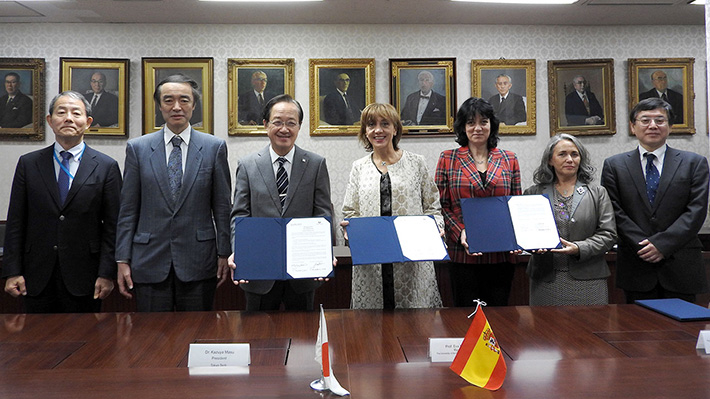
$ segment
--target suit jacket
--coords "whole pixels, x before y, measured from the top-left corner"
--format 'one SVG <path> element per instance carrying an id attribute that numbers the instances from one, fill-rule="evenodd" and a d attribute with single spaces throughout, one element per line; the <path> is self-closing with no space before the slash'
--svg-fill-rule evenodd
<path id="1" fill-rule="evenodd" d="M 566 96 L 565 105 L 565 113 L 568 126 L 585 126 L 585 119 L 591 116 L 599 116 L 603 121 L 599 124 L 603 124 L 604 117 L 603 110 L 594 93 L 587 91 L 586 92 L 590 108 L 590 112 L 587 111 L 583 101 L 579 96 L 576 91 L 573 91 Z"/>
<path id="2" fill-rule="evenodd" d="M 240 124 L 247 125 L 251 121 L 256 122 L 256 125 L 263 125 L 263 105 L 259 104 L 258 97 L 254 94 L 254 90 L 250 89 L 249 91 L 241 93 L 238 98 L 238 119 Z M 263 94 L 264 100 L 264 105 L 272 98 L 276 95 L 272 92 L 264 90 Z"/>
<path id="3" fill-rule="evenodd" d="M 26 95 L 18 91 L 12 102 L 8 103 L 9 96 L 7 94 L 1 97 L 0 98 L 0 128 L 20 128 L 32 123 L 33 103 L 31 99 Z"/>
<path id="4" fill-rule="evenodd" d="M 332 216 L 332 209 L 330 193 L 330 182 L 325 158 L 296 146 L 286 198 L 283 208 L 280 201 L 268 146 L 261 150 L 244 157 L 237 166 L 234 200 L 232 211 L 232 229 L 235 217 L 261 217 L 282 218 Z M 240 285 L 245 291 L 257 294 L 267 294 L 274 285 L 274 280 L 262 280 Z M 295 291 L 301 293 L 316 289 L 322 283 L 309 279 L 288 280 Z"/>
<path id="5" fill-rule="evenodd" d="M 659 282 L 663 288 L 671 291 L 690 294 L 704 292 L 708 289 L 704 265 L 701 254 L 701 243 L 697 235 L 706 217 L 708 206 L 708 164 L 705 158 L 697 154 L 667 147 L 658 189 L 654 203 L 650 204 L 646 194 L 646 186 L 638 149 L 607 158 L 604 163 L 601 182 L 608 192 L 614 207 L 619 238 L 617 262 L 617 286 L 628 291 L 651 291 Z M 648 263 L 640 259 L 636 253 L 641 247 L 638 243 L 647 238 L 663 255 L 665 259 L 658 263 Z"/>
<path id="6" fill-rule="evenodd" d="M 606 190 L 600 186 L 592 186 L 584 184 L 578 181 L 573 195 L 570 215 L 569 236 L 563 238 L 576 244 L 579 248 L 579 256 L 569 256 L 569 272 L 572 277 L 579 280 L 606 278 L 611 274 L 604 255 L 616 242 L 616 227 L 613 207 Z M 534 254 L 529 260 L 527 272 L 531 279 L 552 282 L 554 277 L 553 258 L 553 252 L 547 252 L 543 254 Z M 525 190 L 525 195 L 536 194 L 546 194 L 550 202 L 553 197 L 554 184 L 532 186 Z"/>
<path id="7" fill-rule="evenodd" d="M 682 94 L 670 89 L 666 90 L 667 101 L 671 106 L 673 110 L 674 116 L 673 124 L 682 124 L 684 120 L 683 116 L 683 96 Z M 655 97 L 659 98 L 658 92 L 654 87 L 650 90 L 639 94 L 639 101 L 649 98 Z"/>
<path id="8" fill-rule="evenodd" d="M 117 233 L 116 260 L 129 260 L 133 281 L 139 283 L 159 283 L 166 279 L 172 265 L 179 280 L 186 282 L 203 280 L 217 276 L 217 256 L 227 256 L 231 254 L 229 232 L 230 191 L 231 187 L 227 157 L 227 147 L 224 140 L 192 129 L 188 149 L 180 195 L 174 205 L 170 193 L 163 128 L 156 132 L 130 140 L 127 144 L 123 186 Z"/>
<path id="9" fill-rule="evenodd" d="M 111 93 L 104 91 L 97 103 L 92 109 L 91 115 L 93 118 L 92 127 L 95 126 L 107 127 L 118 123 L 118 97 Z M 93 92 L 89 92 L 86 96 L 87 100 L 91 103 L 93 98 Z"/>
<path id="10" fill-rule="evenodd" d="M 401 117 L 404 125 L 445 125 L 447 116 L 446 111 L 446 97 L 432 90 L 429 102 L 422 116 L 421 121 L 417 122 L 417 114 L 420 96 L 420 90 L 408 95 L 404 105 L 401 109 Z"/>
<path id="11" fill-rule="evenodd" d="M 493 106 L 495 113 L 499 120 L 507 125 L 514 125 L 520 122 L 525 122 L 527 118 L 525 106 L 522 96 L 511 92 L 509 92 L 508 96 L 503 104 L 500 103 L 500 95 L 497 94 L 489 98 L 488 102 Z"/>
<path id="12" fill-rule="evenodd" d="M 114 255 L 116 226 L 121 186 L 121 176 L 117 161 L 91 148 L 86 146 L 74 179 L 64 204 L 59 203 L 59 193 L 54 164 L 54 145 L 20 156 L 14 176 L 6 229 L 2 277 L 24 275 L 28 295 L 33 296 L 40 294 L 50 280 L 54 268 L 57 264 L 63 280 L 69 292 L 75 296 L 93 295 L 96 277 L 116 279 L 116 266 Z"/>
<path id="13" fill-rule="evenodd" d="M 360 109 L 354 102 L 354 98 L 348 95 L 348 102 L 347 106 L 342 96 L 338 91 L 334 91 L 326 96 L 323 101 L 323 115 L 322 119 L 329 124 L 334 125 L 352 125 L 360 120 Z"/>

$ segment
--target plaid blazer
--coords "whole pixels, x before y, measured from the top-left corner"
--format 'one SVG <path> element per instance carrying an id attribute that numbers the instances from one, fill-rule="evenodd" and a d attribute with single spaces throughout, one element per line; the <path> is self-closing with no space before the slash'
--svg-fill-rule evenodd
<path id="1" fill-rule="evenodd" d="M 443 151 L 438 161 L 435 179 L 440 195 L 440 200 L 444 219 L 449 256 L 453 262 L 462 263 L 488 264 L 514 261 L 514 257 L 506 253 L 490 253 L 479 256 L 471 256 L 467 254 L 465 248 L 460 243 L 460 236 L 464 226 L 460 202 L 460 198 L 518 195 L 522 194 L 519 165 L 516 155 L 512 152 L 494 148 L 489 151 L 488 164 L 485 185 L 481 178 L 468 147 Z"/>

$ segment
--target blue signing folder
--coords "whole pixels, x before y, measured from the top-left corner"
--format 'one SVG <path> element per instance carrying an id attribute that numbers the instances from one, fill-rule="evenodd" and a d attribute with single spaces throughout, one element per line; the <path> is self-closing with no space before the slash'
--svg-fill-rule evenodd
<path id="1" fill-rule="evenodd" d="M 362 217 L 347 219 L 350 223 L 347 227 L 348 240 L 351 253 L 352 265 L 387 263 L 396 263 L 414 261 L 448 260 L 449 258 L 442 240 L 437 234 L 437 243 L 430 243 L 434 246 L 441 245 L 441 256 L 437 258 L 430 257 L 411 259 L 404 254 L 394 222 L 398 218 L 405 218 L 409 216 L 383 216 L 379 217 Z M 434 222 L 434 228 L 436 228 L 435 219 L 431 216 L 426 216 Z"/>
<path id="2" fill-rule="evenodd" d="M 237 266 L 234 276 L 234 280 L 284 280 L 294 278 L 287 273 L 287 242 L 286 227 L 293 218 L 276 218 L 236 217 L 234 224 L 234 261 Z M 327 223 L 330 232 L 330 218 L 322 217 L 323 223 Z M 333 271 L 327 276 L 313 276 L 316 277 L 333 277 Z M 332 237 L 328 237 L 328 243 L 332 243 Z"/>
<path id="3" fill-rule="evenodd" d="M 676 298 L 671 298 L 667 299 L 636 300 L 635 303 L 677 320 L 682 321 L 710 320 L 710 309 Z"/>

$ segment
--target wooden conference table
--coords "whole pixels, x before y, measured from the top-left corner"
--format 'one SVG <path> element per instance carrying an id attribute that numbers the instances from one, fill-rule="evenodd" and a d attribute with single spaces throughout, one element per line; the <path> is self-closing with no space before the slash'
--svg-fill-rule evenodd
<path id="1" fill-rule="evenodd" d="M 454 309 L 382 311 L 326 310 L 334 371 L 341 384 L 357 398 L 710 398 L 710 357 L 694 349 L 699 330 L 710 328 L 706 322 L 678 322 L 635 305 L 613 305 L 594 307 L 522 307 L 488 308 L 484 310 L 505 354 L 509 372 L 502 388 L 494 393 L 472 386 L 448 369 L 448 364 L 427 362 L 428 337 L 462 337 L 468 329 L 470 308 Z M 318 312 L 262 313 L 218 311 L 210 312 L 150 314 L 118 313 L 53 315 L 3 314 L 4 325 L 0 325 L 0 398 L 173 398 L 299 398 L 332 397 L 312 391 L 308 383 L 321 375 L 313 354 L 318 326 Z M 252 349 L 252 364 L 244 374 L 211 376 L 191 375 L 186 366 L 189 343 L 250 342 Z"/>

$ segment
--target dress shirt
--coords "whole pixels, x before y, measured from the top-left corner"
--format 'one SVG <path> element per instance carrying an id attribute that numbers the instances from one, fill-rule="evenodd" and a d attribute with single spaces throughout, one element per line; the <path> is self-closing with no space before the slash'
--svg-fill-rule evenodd
<path id="1" fill-rule="evenodd" d="M 186 162 L 191 130 L 191 125 L 188 124 L 187 128 L 179 134 L 183 141 L 180 146 L 181 150 L 182 162 L 182 166 L 183 174 L 185 171 Z M 173 149 L 173 145 L 171 141 L 176 134 L 171 131 L 166 125 L 164 131 L 164 141 L 166 149 L 166 165 L 168 164 L 170 155 Z"/>
<path id="2" fill-rule="evenodd" d="M 61 151 L 66 151 L 71 152 L 72 156 L 69 160 L 69 188 L 70 188 L 79 166 L 83 152 L 85 148 L 85 143 L 82 141 L 81 143 L 73 147 L 68 150 L 66 150 L 59 144 L 56 141 L 54 145 L 54 150 L 56 157 L 54 160 L 55 178 L 58 180 L 60 168 L 60 164 L 63 157 L 60 154 Z M 56 160 L 59 159 L 59 162 Z"/>
<path id="3" fill-rule="evenodd" d="M 647 161 L 643 154 L 650 153 L 656 155 L 653 163 L 656 167 L 660 177 L 662 173 L 663 164 L 667 147 L 667 144 L 665 144 L 657 149 L 653 151 L 647 151 L 641 146 L 638 147 L 640 160 L 645 179 L 646 169 L 646 165 Z"/>
<path id="4" fill-rule="evenodd" d="M 432 91 L 429 92 L 428 95 L 424 95 L 420 90 L 420 96 L 417 113 L 417 124 L 419 124 L 427 107 L 430 100 L 431 99 Z"/>
<path id="5" fill-rule="evenodd" d="M 499 94 L 499 103 L 501 103 L 505 100 L 506 100 L 509 94 L 509 92 L 504 96 Z"/>
<path id="6" fill-rule="evenodd" d="M 269 151 L 271 158 L 274 175 L 276 178 L 279 165 L 278 158 L 282 157 L 286 159 L 287 162 L 284 162 L 284 168 L 287 173 L 287 177 L 290 179 L 293 162 L 295 151 L 295 146 L 291 148 L 289 152 L 283 156 L 277 155 L 270 145 L 269 147 Z"/>

